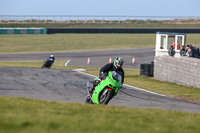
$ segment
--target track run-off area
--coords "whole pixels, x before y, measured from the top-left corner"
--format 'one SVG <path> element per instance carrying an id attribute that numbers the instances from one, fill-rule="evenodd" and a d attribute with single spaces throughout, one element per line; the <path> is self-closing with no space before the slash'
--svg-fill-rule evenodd
<path id="1" fill-rule="evenodd" d="M 85 103 L 86 98 L 87 94 L 85 86 L 87 81 L 92 81 L 94 78 L 94 76 L 89 74 L 84 73 L 84 71 L 80 71 L 71 69 L 52 69 L 30 68 L 22 68 L 4 67 L 0 67 L 0 95 L 2 96 L 21 97 L 43 99 L 45 100 L 66 102 Z M 144 90 L 140 88 L 135 87 L 124 84 L 117 95 L 110 101 L 108 105 L 115 106 L 121 106 L 139 108 L 154 108 L 166 110 L 180 110 L 182 111 L 200 113 L 200 104 L 173 98 L 167 96 Z M 91 63 L 89 66 L 93 67 L 100 67 L 107 63 L 110 57 L 114 58 L 119 55 L 125 60 L 124 68 L 139 68 L 141 63 L 149 63 L 153 61 L 154 56 L 154 52 L 153 48 L 148 48 L 146 49 L 136 49 L 116 50 L 94 51 L 65 52 L 61 53 L 53 53 L 57 60 L 63 60 L 67 61 L 70 60 L 67 65 L 74 66 L 88 66 L 86 62 L 87 58 L 90 57 L 91 59 Z M 52 53 L 34 53 L 32 54 L 0 54 L 0 60 L 42 60 L 47 57 Z M 136 62 L 135 64 L 131 64 L 131 58 L 135 56 Z"/>

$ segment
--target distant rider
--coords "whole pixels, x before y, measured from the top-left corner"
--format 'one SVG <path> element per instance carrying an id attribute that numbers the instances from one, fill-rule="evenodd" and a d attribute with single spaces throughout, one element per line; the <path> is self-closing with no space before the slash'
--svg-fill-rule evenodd
<path id="1" fill-rule="evenodd" d="M 101 81 L 104 77 L 106 77 L 109 71 L 114 71 L 118 73 L 120 76 L 121 74 L 122 80 L 122 85 L 124 82 L 124 70 L 122 69 L 123 63 L 123 59 L 121 57 L 117 57 L 114 61 L 114 62 L 106 64 L 106 65 L 101 68 L 99 74 L 99 78 L 98 78 L 95 80 L 94 80 L 92 84 L 93 84 L 93 86 L 89 88 L 89 86 L 86 87 L 88 88 L 90 93 L 92 93 L 94 89 Z"/>
<path id="2" fill-rule="evenodd" d="M 50 55 L 46 60 L 51 62 L 51 67 L 55 61 L 55 59 L 54 55 Z"/>
<path id="3" fill-rule="evenodd" d="M 51 62 L 54 63 L 55 62 L 55 58 L 54 55 L 50 55 L 49 60 L 53 61 Z"/>

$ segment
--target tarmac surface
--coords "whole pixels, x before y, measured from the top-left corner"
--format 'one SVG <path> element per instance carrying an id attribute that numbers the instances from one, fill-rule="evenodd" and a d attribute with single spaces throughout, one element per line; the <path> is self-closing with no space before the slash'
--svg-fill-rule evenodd
<path id="1" fill-rule="evenodd" d="M 72 70 L 62 69 L 52 69 L 30 68 L 20 68 L 0 67 L 0 96 L 21 97 L 34 98 L 47 100 L 52 101 L 72 102 L 81 103 L 85 103 L 85 101 L 87 94 L 85 87 L 87 81 L 92 81 L 94 77 L 85 73 Z M 74 66 L 91 66 L 100 67 L 104 64 L 108 63 L 110 56 L 113 59 L 118 56 L 121 56 L 125 61 L 124 68 L 139 68 L 141 63 L 149 63 L 153 61 L 154 57 L 154 48 L 147 48 L 145 49 L 130 49 L 116 50 L 94 51 L 65 52 L 49 53 L 34 53 L 30 54 L 26 53 L 22 54 L 0 54 L 0 60 L 43 60 L 51 54 L 55 54 L 56 60 L 60 60 L 69 61 L 67 65 Z M 166 110 L 177 110 L 189 112 L 200 113 L 200 104 L 177 99 L 155 93 L 138 88 L 127 85 L 124 85 L 122 89 L 120 89 L 118 94 L 110 101 L 108 105 L 115 106 L 121 106 L 139 108 L 154 108 Z M 91 64 L 89 65 L 86 63 L 89 56 L 91 59 Z M 131 63 L 133 57 L 135 57 L 135 64 Z"/>
<path id="2" fill-rule="evenodd" d="M 67 65 L 70 66 L 78 66 L 97 67 L 101 67 L 107 63 L 109 62 L 109 58 L 111 57 L 113 62 L 116 57 L 122 57 L 124 60 L 124 68 L 140 68 L 140 64 L 145 63 L 150 63 L 154 61 L 154 54 L 155 56 L 154 48 L 142 48 L 140 49 L 127 49 L 113 50 L 109 50 L 89 51 L 82 51 L 66 52 L 62 52 L 42 53 L 34 53 L 14 54 L 0 54 L 0 61 L 7 60 L 43 60 L 48 57 L 52 54 L 54 55 L 56 60 L 69 61 Z M 88 66 L 87 62 L 89 56 L 90 60 L 90 64 Z M 135 62 L 133 65 L 132 62 L 133 56 L 135 58 Z"/>
<path id="3" fill-rule="evenodd" d="M 85 87 L 87 81 L 91 81 L 95 78 L 91 76 L 80 72 L 64 69 L 52 69 L 30 68 L 18 68 L 0 67 L 0 96 L 21 97 L 41 99 L 52 101 L 72 102 L 79 103 L 85 103 L 86 98 L 87 94 Z M 127 107 L 142 108 L 154 108 L 166 110 L 179 110 L 189 112 L 200 113 L 200 104 L 177 99 L 150 92 L 136 88 L 126 85 L 118 91 L 120 92 L 110 101 L 108 105 L 123 106 Z"/>

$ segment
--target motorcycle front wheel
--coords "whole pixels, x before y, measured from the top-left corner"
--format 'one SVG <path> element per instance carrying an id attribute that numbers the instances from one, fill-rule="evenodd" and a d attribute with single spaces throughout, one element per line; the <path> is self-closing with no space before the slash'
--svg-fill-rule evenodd
<path id="1" fill-rule="evenodd" d="M 108 102 L 112 99 L 114 92 L 110 90 L 106 90 L 108 89 L 106 87 L 100 94 L 99 99 L 100 97 L 99 102 L 101 104 L 108 104 Z"/>

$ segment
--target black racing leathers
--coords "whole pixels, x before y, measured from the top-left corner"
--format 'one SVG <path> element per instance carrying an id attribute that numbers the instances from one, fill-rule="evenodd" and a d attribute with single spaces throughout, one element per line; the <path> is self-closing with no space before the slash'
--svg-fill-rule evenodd
<path id="1" fill-rule="evenodd" d="M 100 75 L 101 73 L 101 72 L 109 74 L 107 73 L 110 71 L 114 71 L 121 75 L 122 79 L 122 85 L 124 81 L 124 72 L 122 68 L 116 68 L 114 65 L 114 63 L 110 63 L 108 64 L 107 64 L 100 69 Z"/>

